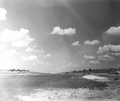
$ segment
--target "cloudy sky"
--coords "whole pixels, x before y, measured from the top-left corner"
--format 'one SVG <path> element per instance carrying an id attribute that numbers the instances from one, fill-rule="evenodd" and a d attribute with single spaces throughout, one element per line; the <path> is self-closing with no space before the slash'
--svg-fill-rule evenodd
<path id="1" fill-rule="evenodd" d="M 0 69 L 8 69 L 12 68 L 27 69 L 34 71 L 45 72 L 52 72 L 50 73 L 59 72 L 64 72 L 68 71 L 85 69 L 94 68 L 107 68 L 116 67 L 120 66 L 120 6 L 120 0 L 0 0 Z"/>

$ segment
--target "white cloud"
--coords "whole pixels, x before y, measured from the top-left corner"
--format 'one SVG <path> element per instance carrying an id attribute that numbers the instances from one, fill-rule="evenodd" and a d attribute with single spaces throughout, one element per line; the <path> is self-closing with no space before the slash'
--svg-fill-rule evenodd
<path id="1" fill-rule="evenodd" d="M 6 16 L 7 12 L 4 8 L 0 8 L 0 20 L 6 20 Z"/>
<path id="2" fill-rule="evenodd" d="M 91 64 L 100 64 L 100 61 L 96 60 L 94 61 L 90 61 Z"/>
<path id="3" fill-rule="evenodd" d="M 39 61 L 38 63 L 44 66 L 52 66 L 54 64 L 47 62 Z"/>
<path id="4" fill-rule="evenodd" d="M 74 28 L 62 29 L 59 27 L 54 27 L 53 31 L 50 33 L 52 34 L 65 35 L 72 35 L 76 34 L 76 29 Z"/>
<path id="5" fill-rule="evenodd" d="M 100 60 L 111 61 L 115 60 L 114 59 L 114 58 L 107 54 L 103 55 L 98 56 L 99 61 Z"/>
<path id="6" fill-rule="evenodd" d="M 12 43 L 12 46 L 17 47 L 27 47 L 29 43 L 30 42 L 22 41 L 24 40 L 20 41 L 17 41 Z"/>
<path id="7" fill-rule="evenodd" d="M 44 57 L 49 58 L 53 56 L 49 53 Z"/>
<path id="8" fill-rule="evenodd" d="M 36 42 L 33 46 L 33 48 L 36 48 L 38 44 Z M 41 46 L 41 45 L 40 44 L 40 46 Z"/>
<path id="9" fill-rule="evenodd" d="M 35 50 L 29 47 L 24 51 L 29 52 L 31 52 Z"/>
<path id="10" fill-rule="evenodd" d="M 33 61 L 38 60 L 38 57 L 35 55 L 30 55 L 32 56 L 24 57 L 26 56 L 21 56 L 21 59 L 27 61 Z"/>
<path id="11" fill-rule="evenodd" d="M 98 49 L 97 53 L 100 54 L 112 52 L 120 52 L 120 45 L 114 45 L 108 44 L 110 45 L 104 45 L 102 48 L 101 45 Z"/>
<path id="12" fill-rule="evenodd" d="M 39 54 L 39 57 L 46 58 L 44 59 L 49 58 L 53 56 L 49 53 L 45 55 L 43 54 Z"/>
<path id="13" fill-rule="evenodd" d="M 12 44 L 12 46 L 17 47 L 27 47 L 29 44 L 31 42 L 35 39 L 31 38 L 30 38 L 29 34 L 29 30 L 21 28 L 20 31 L 14 31 L 7 29 L 3 30 L 0 34 L 0 42 L 3 43 L 11 42 Z"/>
<path id="14" fill-rule="evenodd" d="M 77 42 L 72 43 L 72 46 L 80 46 L 79 41 L 75 41 Z"/>
<path id="15" fill-rule="evenodd" d="M 27 52 L 35 52 L 41 54 L 45 54 L 45 51 L 42 49 L 43 50 L 35 49 L 37 47 L 32 46 L 34 47 L 26 47 L 28 48 L 24 51 Z"/>
<path id="16" fill-rule="evenodd" d="M 41 54 L 45 54 L 45 51 L 43 49 L 41 50 L 37 51 Z"/>
<path id="17" fill-rule="evenodd" d="M 13 31 L 8 29 L 4 29 L 0 34 L 1 41 L 0 39 L 0 41 L 3 42 L 16 41 L 28 38 L 29 36 L 28 32 L 29 34 L 29 30 L 25 29 L 21 28 L 23 29 L 20 29 L 20 31 Z"/>
<path id="18" fill-rule="evenodd" d="M 96 59 L 94 58 L 96 57 L 92 56 L 85 55 L 84 58 L 89 59 Z"/>
<path id="19" fill-rule="evenodd" d="M 109 35 L 120 35 L 120 26 L 116 27 L 111 27 L 105 32 Z"/>
<path id="20" fill-rule="evenodd" d="M 99 40 L 95 40 L 91 41 L 88 40 L 83 43 L 86 45 L 95 45 L 100 44 L 100 41 Z"/>
<path id="21" fill-rule="evenodd" d="M 111 55 L 116 56 L 120 56 L 120 53 L 110 53 Z"/>
<path id="22" fill-rule="evenodd" d="M 29 47 L 26 47 L 28 48 L 24 51 L 29 52 L 39 52 L 41 50 L 38 50 L 32 47 L 33 48 Z"/>

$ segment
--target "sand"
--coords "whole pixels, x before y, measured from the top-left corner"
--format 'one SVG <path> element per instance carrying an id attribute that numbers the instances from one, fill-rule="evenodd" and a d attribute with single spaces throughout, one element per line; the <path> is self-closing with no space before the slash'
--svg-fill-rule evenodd
<path id="1" fill-rule="evenodd" d="M 120 101 L 120 90 L 118 89 L 111 90 L 110 88 L 103 90 L 92 90 L 80 88 L 78 89 L 61 89 L 50 88 L 46 89 L 36 89 L 36 92 L 29 94 L 31 95 L 25 96 L 23 96 L 19 95 L 15 97 L 19 98 L 19 101 Z"/>
<path id="2" fill-rule="evenodd" d="M 106 77 L 93 75 L 85 75 L 82 77 L 89 80 L 93 80 L 102 82 L 103 81 L 104 82 L 111 81 Z"/>

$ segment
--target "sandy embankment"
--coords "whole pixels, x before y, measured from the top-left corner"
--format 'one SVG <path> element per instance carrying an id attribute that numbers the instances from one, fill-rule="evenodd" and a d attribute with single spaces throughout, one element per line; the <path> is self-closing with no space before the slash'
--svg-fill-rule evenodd
<path id="1" fill-rule="evenodd" d="M 120 96 L 119 96 L 120 94 L 118 89 L 113 90 L 107 89 L 103 91 L 104 90 L 100 91 L 102 90 L 93 90 L 78 88 L 80 89 L 57 89 L 53 88 L 55 89 L 51 88 L 53 89 L 38 89 L 37 88 L 36 93 L 32 93 L 28 96 L 20 96 L 22 95 L 17 96 L 19 99 L 19 101 L 120 101 Z"/>
<path id="2" fill-rule="evenodd" d="M 83 78 L 90 80 L 98 81 L 102 82 L 106 82 L 111 81 L 106 77 L 93 75 L 84 75 Z"/>

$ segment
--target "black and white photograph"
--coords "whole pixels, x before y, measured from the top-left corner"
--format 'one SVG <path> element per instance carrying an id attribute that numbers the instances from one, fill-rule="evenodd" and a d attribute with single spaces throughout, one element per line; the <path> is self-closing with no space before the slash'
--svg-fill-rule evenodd
<path id="1" fill-rule="evenodd" d="M 120 0 L 0 0 L 0 101 L 120 101 Z"/>

